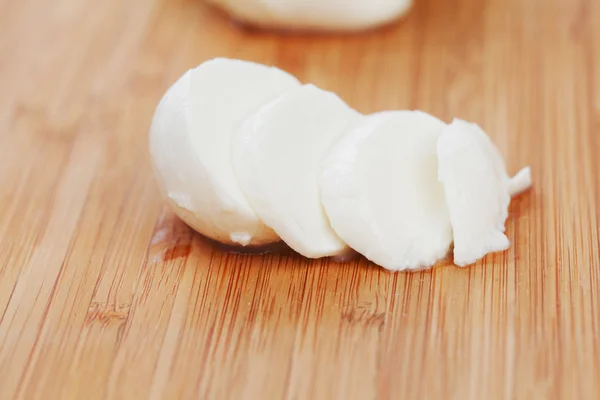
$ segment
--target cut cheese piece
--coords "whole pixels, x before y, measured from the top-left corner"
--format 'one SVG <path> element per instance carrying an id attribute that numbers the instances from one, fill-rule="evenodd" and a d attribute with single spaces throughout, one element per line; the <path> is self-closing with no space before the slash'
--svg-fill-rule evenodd
<path id="1" fill-rule="evenodd" d="M 339 137 L 362 116 L 350 108 L 335 94 L 321 90 L 312 85 L 306 85 L 280 97 L 247 120 L 233 140 L 233 158 L 234 170 L 242 189 L 259 217 L 269 226 L 295 251 L 309 258 L 315 258 L 338 255 L 347 250 L 347 246 L 333 231 L 321 204 L 318 182 L 323 157 Z"/>
<path id="2" fill-rule="evenodd" d="M 341 138 L 324 162 L 321 180 L 322 201 L 334 229 L 340 237 L 354 249 L 375 263 L 389 270 L 415 270 L 430 267 L 447 254 L 452 241 L 452 231 L 442 186 L 437 178 L 438 164 L 436 152 L 437 141 L 445 124 L 433 116 L 417 111 L 389 111 L 370 115 Z"/>
<path id="3" fill-rule="evenodd" d="M 438 142 L 439 178 L 444 187 L 454 235 L 454 263 L 460 266 L 472 264 L 489 253 L 506 250 L 509 246 L 509 240 L 504 234 L 510 198 L 508 178 L 501 155 L 490 139 L 478 125 L 456 119 L 444 129 Z"/>
<path id="4" fill-rule="evenodd" d="M 190 226 L 207 237 L 226 244 L 251 245 L 261 245 L 277 241 L 279 237 L 257 217 L 239 187 L 233 173 L 231 163 L 231 134 L 252 114 L 259 110 L 262 106 L 288 91 L 302 86 L 296 78 L 278 69 L 239 60 L 214 59 L 186 72 L 167 92 L 156 109 L 150 132 L 150 147 L 152 159 L 159 183 L 177 214 Z"/>

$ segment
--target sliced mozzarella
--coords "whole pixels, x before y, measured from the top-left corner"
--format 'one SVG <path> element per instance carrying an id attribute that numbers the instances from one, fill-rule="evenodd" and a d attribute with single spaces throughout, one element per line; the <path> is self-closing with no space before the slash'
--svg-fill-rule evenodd
<path id="1" fill-rule="evenodd" d="M 246 196 L 259 217 L 279 235 L 292 249 L 309 258 L 314 258 L 337 255 L 347 250 L 347 246 L 333 231 L 321 204 L 318 183 L 323 157 L 338 138 L 361 117 L 359 113 L 350 108 L 335 94 L 321 90 L 312 85 L 306 85 L 280 97 L 247 120 L 233 140 L 233 161 L 235 173 Z"/>
<path id="2" fill-rule="evenodd" d="M 530 188 L 532 184 L 530 167 L 525 167 L 517 173 L 514 177 L 509 179 L 509 192 L 511 197 L 515 197 L 524 192 Z"/>
<path id="3" fill-rule="evenodd" d="M 445 124 L 436 118 L 425 113 L 416 111 L 389 111 L 370 115 L 342 137 L 325 160 L 321 179 L 322 201 L 334 229 L 340 237 L 354 249 L 372 261 L 389 270 L 412 270 L 430 267 L 447 254 L 452 241 L 452 230 L 442 187 L 437 178 L 438 163 L 436 153 L 436 147 L 439 136 Z"/>
<path id="4" fill-rule="evenodd" d="M 454 263 L 461 266 L 472 264 L 487 254 L 493 252 L 505 250 L 509 247 L 509 241 L 504 233 L 510 200 L 509 181 L 501 155 L 490 139 L 478 125 L 456 119 L 444 129 L 438 142 L 439 178 L 444 187 L 452 224 L 454 239 Z"/>
<path id="5" fill-rule="evenodd" d="M 406 13 L 412 5 L 412 0 L 314 0 L 310 1 L 288 0 L 208 0 L 212 3 L 225 10 L 236 19 L 254 25 L 270 28 L 284 29 L 331 30 L 358 30 L 378 26 L 393 21 Z"/>
<path id="6" fill-rule="evenodd" d="M 156 109 L 150 132 L 150 150 L 157 177 L 162 188 L 177 214 L 194 229 L 208 237 L 226 244 L 259 245 L 277 241 L 279 237 L 257 217 L 239 187 L 232 171 L 231 160 L 231 133 L 240 126 L 244 120 L 264 105 L 285 92 L 301 86 L 294 77 L 278 69 L 238 60 L 214 59 L 186 72 L 167 92 Z"/>

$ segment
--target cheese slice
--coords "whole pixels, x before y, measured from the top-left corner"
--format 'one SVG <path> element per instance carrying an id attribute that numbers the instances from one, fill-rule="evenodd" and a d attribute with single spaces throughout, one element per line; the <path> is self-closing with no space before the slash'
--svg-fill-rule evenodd
<path id="1" fill-rule="evenodd" d="M 323 157 L 342 134 L 361 118 L 360 114 L 348 106 L 336 95 L 311 85 L 305 85 L 286 94 L 265 107 L 246 121 L 234 138 L 232 150 L 234 170 L 241 187 L 257 215 L 269 226 L 295 251 L 310 258 L 340 255 L 347 250 L 347 246 L 334 232 L 322 207 L 319 188 L 319 178 Z"/>
<path id="2" fill-rule="evenodd" d="M 509 181 L 501 155 L 490 139 L 480 127 L 475 124 L 456 119 L 444 129 L 438 142 L 439 178 L 444 187 L 452 224 L 454 240 L 454 263 L 460 266 L 472 264 L 489 253 L 506 250 L 510 244 L 504 233 L 510 199 Z"/>
<path id="3" fill-rule="evenodd" d="M 373 262 L 389 270 L 416 270 L 431 267 L 448 253 L 452 240 L 452 231 L 443 188 L 437 178 L 438 164 L 436 150 L 437 142 L 445 123 L 425 113 L 416 111 L 387 111 L 368 116 L 342 137 L 324 161 L 321 179 L 322 200 L 332 226 L 339 236 L 355 250 Z"/>

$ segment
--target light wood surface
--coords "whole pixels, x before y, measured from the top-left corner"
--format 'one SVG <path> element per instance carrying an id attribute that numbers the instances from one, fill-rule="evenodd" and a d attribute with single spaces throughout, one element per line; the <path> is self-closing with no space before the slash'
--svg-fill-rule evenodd
<path id="1" fill-rule="evenodd" d="M 419 0 L 408 18 L 383 30 L 348 36 L 283 35 L 242 31 L 196 0 L 0 0 L 0 399 L 90 399 L 584 399 L 600 399 L 600 257 L 599 252 L 600 154 L 600 2 L 593 0 Z M 459 117 L 481 123 L 502 150 L 510 171 L 531 163 L 535 188 L 512 203 L 507 229 L 513 247 L 464 270 L 446 264 L 427 272 L 390 274 L 361 260 L 342 264 L 306 260 L 292 255 L 248 256 L 223 253 L 191 232 L 164 207 L 151 173 L 147 151 L 147 133 L 153 109 L 167 87 L 187 69 L 218 55 L 270 63 L 338 94 L 361 112 L 417 107 L 448 120 Z"/>

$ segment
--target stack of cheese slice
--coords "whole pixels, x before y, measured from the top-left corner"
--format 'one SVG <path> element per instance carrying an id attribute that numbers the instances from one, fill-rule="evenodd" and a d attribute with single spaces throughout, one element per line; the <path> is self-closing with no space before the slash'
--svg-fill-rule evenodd
<path id="1" fill-rule="evenodd" d="M 477 125 L 456 119 L 449 125 L 421 111 L 386 111 L 364 116 L 352 109 L 336 95 L 309 84 L 303 85 L 296 78 L 278 69 L 244 61 L 218 58 L 207 62 L 187 72 L 168 90 L 156 109 L 150 132 L 150 146 L 153 163 L 160 185 L 176 213 L 197 232 L 222 243 L 249 247 L 282 241 L 307 258 L 339 256 L 353 249 L 375 263 L 389 270 L 416 270 L 433 266 L 454 247 L 454 263 L 462 266 L 471 264 L 489 253 L 507 249 L 510 243 L 504 233 L 510 198 L 531 186 L 529 167 L 512 178 L 508 176 L 501 155 L 488 137 Z"/>

